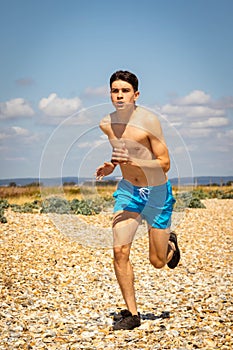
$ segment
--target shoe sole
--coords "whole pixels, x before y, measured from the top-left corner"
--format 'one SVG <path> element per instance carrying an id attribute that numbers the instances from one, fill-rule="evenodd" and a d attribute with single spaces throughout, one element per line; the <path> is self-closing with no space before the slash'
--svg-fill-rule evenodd
<path id="1" fill-rule="evenodd" d="M 172 259 L 167 263 L 167 264 L 170 269 L 174 269 L 178 264 L 180 260 L 180 251 L 178 245 L 177 239 L 177 235 L 173 232 L 172 233 L 171 231 L 169 240 L 173 243 L 174 243 L 176 250 L 174 251 Z"/>

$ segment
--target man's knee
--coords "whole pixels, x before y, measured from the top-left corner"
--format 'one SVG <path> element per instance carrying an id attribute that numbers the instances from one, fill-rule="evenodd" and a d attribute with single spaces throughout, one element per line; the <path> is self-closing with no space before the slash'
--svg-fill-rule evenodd
<path id="1" fill-rule="evenodd" d="M 151 255 L 149 259 L 151 264 L 156 268 L 159 269 L 163 268 L 166 264 L 166 259 L 158 256 L 156 255 Z"/>
<path id="2" fill-rule="evenodd" d="M 126 245 L 122 245 L 124 246 L 115 246 L 113 250 L 114 254 L 114 260 L 118 262 L 119 261 L 128 261 L 129 259 L 130 252 L 130 248 Z"/>

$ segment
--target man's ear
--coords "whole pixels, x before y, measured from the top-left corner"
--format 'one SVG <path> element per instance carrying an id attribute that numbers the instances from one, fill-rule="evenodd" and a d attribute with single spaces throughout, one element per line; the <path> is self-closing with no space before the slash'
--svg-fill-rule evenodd
<path id="1" fill-rule="evenodd" d="M 135 101 L 139 98 L 140 92 L 138 91 L 137 90 L 134 94 L 134 101 Z"/>

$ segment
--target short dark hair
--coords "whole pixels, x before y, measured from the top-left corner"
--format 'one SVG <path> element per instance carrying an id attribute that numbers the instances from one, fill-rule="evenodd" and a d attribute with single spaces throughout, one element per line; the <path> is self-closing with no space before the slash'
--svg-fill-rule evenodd
<path id="1" fill-rule="evenodd" d="M 110 78 L 110 89 L 111 87 L 113 82 L 117 80 L 122 80 L 127 82 L 131 84 L 134 90 L 134 92 L 138 91 L 138 79 L 136 75 L 128 71 L 119 70 L 112 74 L 112 75 Z"/>

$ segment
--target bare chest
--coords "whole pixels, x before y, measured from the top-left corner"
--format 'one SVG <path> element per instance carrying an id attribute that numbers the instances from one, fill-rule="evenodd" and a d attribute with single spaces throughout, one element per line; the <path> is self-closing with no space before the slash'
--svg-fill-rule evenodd
<path id="1" fill-rule="evenodd" d="M 110 132 L 109 138 L 110 142 L 113 147 L 120 147 L 118 148 L 124 147 L 128 150 L 129 154 L 133 157 L 151 159 L 151 148 L 150 141 L 148 135 L 146 131 L 139 127 L 135 127 L 130 125 L 124 126 L 126 125 L 115 125 L 112 129 L 111 134 Z"/>

